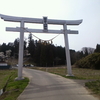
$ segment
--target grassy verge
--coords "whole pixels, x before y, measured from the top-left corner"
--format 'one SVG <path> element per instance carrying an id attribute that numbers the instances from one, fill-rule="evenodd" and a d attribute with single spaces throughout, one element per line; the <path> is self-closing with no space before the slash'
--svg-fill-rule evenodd
<path id="1" fill-rule="evenodd" d="M 74 76 L 73 77 L 69 76 L 65 76 L 67 75 L 67 72 L 66 67 L 50 67 L 52 68 L 48 67 L 50 68 L 42 67 L 36 67 L 32 68 L 35 69 L 45 71 L 56 74 L 60 75 L 66 78 L 76 79 L 80 79 L 89 80 L 89 82 L 86 82 L 85 85 L 87 87 L 97 96 L 100 98 L 100 70 L 87 69 L 79 68 L 72 68 L 72 71 Z"/>
<path id="2" fill-rule="evenodd" d="M 100 70 L 87 69 L 79 68 L 72 68 L 72 72 L 74 76 L 75 77 L 69 77 L 65 75 L 67 75 L 67 71 L 66 67 L 33 67 L 33 69 L 35 69 L 45 71 L 56 74 L 60 75 L 64 77 L 78 79 L 92 80 L 100 80 Z"/>
<path id="3" fill-rule="evenodd" d="M 25 80 L 15 81 L 15 79 L 17 76 L 17 70 L 0 70 L 0 89 L 3 89 L 5 85 L 6 84 L 8 79 L 9 79 L 9 80 L 4 93 L 0 96 L 0 100 L 16 100 L 17 98 L 22 92 L 27 85 L 29 81 L 29 79 L 27 78 L 23 79 Z"/>
<path id="4" fill-rule="evenodd" d="M 93 81 L 85 83 L 85 87 L 86 86 L 91 90 L 95 93 L 94 94 L 98 95 L 100 99 L 100 80 L 95 80 L 97 81 Z"/>

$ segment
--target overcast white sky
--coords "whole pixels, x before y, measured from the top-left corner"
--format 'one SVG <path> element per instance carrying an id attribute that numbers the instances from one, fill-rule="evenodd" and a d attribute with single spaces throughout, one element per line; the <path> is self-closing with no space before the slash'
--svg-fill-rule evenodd
<path id="1" fill-rule="evenodd" d="M 72 20 L 76 20 L 83 19 L 83 23 L 78 26 L 69 26 L 66 28 L 73 30 L 78 30 L 79 32 L 80 33 L 76 35 L 74 34 L 68 35 L 69 39 L 69 45 L 70 49 L 81 50 L 82 47 L 91 47 L 95 48 L 96 46 L 96 44 L 100 44 L 100 0 L 0 0 L 0 14 L 3 14 L 13 16 L 24 17 L 41 18 L 44 16 L 48 16 L 48 19 L 53 19 Z M 18 27 L 19 25 L 19 23 L 6 22 L 1 19 L 0 20 L 0 44 L 4 43 L 13 42 L 14 42 L 15 39 L 19 37 L 19 33 L 17 32 L 9 32 L 5 31 L 5 27 Z M 63 46 L 65 45 L 64 41 L 64 37 L 63 35 L 59 35 L 56 39 L 53 40 L 53 43 L 59 45 Z M 54 34 L 42 34 L 36 33 L 35 35 L 42 39 L 48 40 L 57 35 L 58 34 L 52 35 Z M 39 29 L 43 27 L 42 25 L 29 24 L 25 24 L 25 27 L 31 28 L 35 29 L 35 28 Z M 50 29 L 61 29 L 64 27 L 60 26 L 49 26 Z M 25 38 L 29 37 L 28 36 L 28 33 L 25 33 Z M 35 37 L 34 39 L 36 39 Z"/>

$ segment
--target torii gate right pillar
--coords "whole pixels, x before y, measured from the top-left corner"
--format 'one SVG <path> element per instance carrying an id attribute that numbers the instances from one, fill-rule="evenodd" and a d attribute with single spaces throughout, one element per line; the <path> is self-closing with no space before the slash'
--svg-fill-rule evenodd
<path id="1" fill-rule="evenodd" d="M 67 68 L 67 76 L 75 76 L 72 74 L 71 63 L 70 59 L 71 61 L 70 56 L 69 47 L 68 38 L 67 27 L 65 23 L 63 26 L 64 30 L 64 34 L 65 46 L 65 52 L 66 56 Z"/>

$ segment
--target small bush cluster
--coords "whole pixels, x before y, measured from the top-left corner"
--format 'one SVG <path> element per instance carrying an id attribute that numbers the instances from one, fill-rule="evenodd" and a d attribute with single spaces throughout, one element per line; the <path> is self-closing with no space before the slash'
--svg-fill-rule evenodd
<path id="1" fill-rule="evenodd" d="M 91 54 L 81 59 L 75 63 L 76 67 L 81 68 L 87 68 L 96 69 L 100 69 L 100 53 L 95 53 Z"/>

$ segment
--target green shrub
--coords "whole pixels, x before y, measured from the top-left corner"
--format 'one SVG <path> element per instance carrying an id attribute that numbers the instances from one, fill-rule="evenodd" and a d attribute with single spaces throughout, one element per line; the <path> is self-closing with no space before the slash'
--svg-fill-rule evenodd
<path id="1" fill-rule="evenodd" d="M 96 69 L 100 69 L 100 53 L 95 53 L 91 54 L 81 59 L 75 63 L 76 67 L 83 68 L 89 68 Z"/>

